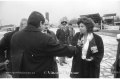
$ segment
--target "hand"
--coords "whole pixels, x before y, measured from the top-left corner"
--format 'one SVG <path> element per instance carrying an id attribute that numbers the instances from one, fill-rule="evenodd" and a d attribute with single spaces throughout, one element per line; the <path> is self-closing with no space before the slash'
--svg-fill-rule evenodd
<path id="1" fill-rule="evenodd" d="M 93 57 L 88 58 L 90 59 L 84 59 L 87 61 L 92 61 L 93 59 Z"/>
<path id="2" fill-rule="evenodd" d="M 97 53 L 98 51 L 97 46 L 95 46 L 91 47 L 92 54 L 93 53 Z"/>
<path id="3" fill-rule="evenodd" d="M 77 45 L 82 47 L 83 45 L 83 41 L 79 40 L 78 39 Z"/>
<path id="4" fill-rule="evenodd" d="M 0 62 L 0 66 L 5 65 L 7 65 L 9 62 L 9 60 L 7 60 L 5 61 L 1 63 Z"/>
<path id="5" fill-rule="evenodd" d="M 10 63 L 9 62 L 9 60 L 7 60 L 3 63 L 6 64 Z"/>

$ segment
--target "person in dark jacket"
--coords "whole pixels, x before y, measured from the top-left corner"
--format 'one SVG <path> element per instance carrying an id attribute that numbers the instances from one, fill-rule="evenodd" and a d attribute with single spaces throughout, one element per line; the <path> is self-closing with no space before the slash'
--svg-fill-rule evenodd
<path id="1" fill-rule="evenodd" d="M 56 35 L 57 38 L 61 44 L 65 44 L 69 45 L 69 30 L 67 26 L 67 22 L 68 23 L 66 19 L 63 18 L 62 22 L 61 20 L 61 25 L 59 29 L 57 30 Z M 59 62 L 62 67 L 64 65 L 62 64 L 67 64 L 66 59 L 65 57 L 59 57 Z"/>
<path id="2" fill-rule="evenodd" d="M 58 73 L 57 64 L 54 59 L 55 56 L 66 56 L 70 57 L 74 55 L 75 53 L 75 48 L 73 46 L 61 45 L 50 36 L 41 32 L 39 29 L 39 27 L 44 26 L 44 22 L 45 22 L 44 16 L 40 13 L 36 11 L 35 11 L 31 13 L 28 19 L 28 25 L 25 29 L 14 34 L 11 40 L 11 55 L 12 67 L 13 77 L 18 78 L 58 78 Z"/>
<path id="3" fill-rule="evenodd" d="M 10 41 L 11 41 L 11 39 L 14 33 L 18 32 L 20 30 L 24 29 L 26 27 L 26 24 L 27 24 L 27 19 L 24 18 L 24 19 L 21 20 L 20 27 L 16 27 L 15 31 L 9 32 L 4 34 L 3 38 L 0 40 L 0 63 L 3 64 L 2 66 L 4 65 L 4 68 L 2 68 L 4 70 L 5 73 L 7 71 L 7 72 L 11 72 L 11 66 L 10 66 L 10 62 L 9 61 L 10 60 Z M 6 64 L 4 65 L 4 63 Z M 5 66 L 6 65 L 6 67 Z M 4 76 L 5 77 L 5 75 Z M 20 28 L 20 29 L 19 28 Z M 2 76 L 3 77 L 3 76 Z"/>
<path id="4" fill-rule="evenodd" d="M 69 40 L 68 40 L 70 45 L 71 45 L 73 37 L 74 37 L 75 33 L 75 31 L 72 24 L 70 22 L 68 28 L 69 26 Z"/>
<path id="5" fill-rule="evenodd" d="M 10 57 L 9 53 L 10 55 L 9 51 L 10 53 L 10 41 L 13 34 L 18 31 L 16 27 L 16 30 L 11 32 L 5 33 L 3 37 L 2 39 L 1 37 L 0 44 L 0 54 L 1 58 L 0 56 L 0 62 L 4 62 L 7 58 L 9 61 L 9 55 Z M 6 56 L 6 54 L 7 54 L 7 55 Z"/>
<path id="6" fill-rule="evenodd" d="M 100 72 L 100 63 L 103 57 L 104 51 L 104 47 L 103 42 L 100 36 L 97 35 L 93 33 L 94 21 L 93 23 L 92 19 L 84 17 L 82 18 L 80 18 L 77 23 L 80 30 L 80 32 L 76 33 L 74 37 L 73 36 L 72 45 L 75 46 L 76 46 L 77 50 L 76 49 L 77 54 L 73 56 L 73 58 L 71 72 L 70 76 L 73 78 L 99 78 Z"/>
<path id="7" fill-rule="evenodd" d="M 4 71 L 5 69 L 5 73 L 6 71 L 9 72 L 11 71 L 9 70 L 11 70 L 9 61 L 10 59 L 10 41 L 12 37 L 13 34 L 19 30 L 17 29 L 18 27 L 14 30 L 16 31 L 9 32 L 4 34 L 3 38 L 0 40 L 0 63 L 5 63 L 5 62 L 9 63 L 5 65 L 8 66 L 3 68 L 5 68 Z"/>
<path id="8" fill-rule="evenodd" d="M 117 52 L 116 59 L 112 67 L 112 73 L 114 74 L 114 78 L 120 78 L 120 34 L 118 34 L 117 37 L 118 45 Z"/>
<path id="9" fill-rule="evenodd" d="M 60 42 L 62 44 L 69 44 L 68 38 L 69 36 L 69 30 L 67 26 L 67 21 L 62 21 L 61 24 L 60 28 L 57 30 L 56 34 L 57 38 Z"/>

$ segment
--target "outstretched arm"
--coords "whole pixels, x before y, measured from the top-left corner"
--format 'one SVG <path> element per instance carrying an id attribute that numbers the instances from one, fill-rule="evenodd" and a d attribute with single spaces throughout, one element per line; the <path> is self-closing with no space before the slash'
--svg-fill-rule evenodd
<path id="1" fill-rule="evenodd" d="M 75 47 L 74 46 L 62 45 L 58 42 L 51 38 L 50 38 L 48 42 L 46 47 L 47 47 L 45 51 L 47 54 L 47 55 L 54 56 L 61 56 L 59 57 L 66 56 L 70 57 L 73 56 L 75 53 Z"/>

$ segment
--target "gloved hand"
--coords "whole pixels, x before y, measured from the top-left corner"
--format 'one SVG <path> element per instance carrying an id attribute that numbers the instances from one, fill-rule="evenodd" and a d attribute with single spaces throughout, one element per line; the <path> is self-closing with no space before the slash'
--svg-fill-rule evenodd
<path id="1" fill-rule="evenodd" d="M 90 59 L 84 59 L 87 61 L 92 61 L 93 59 L 93 57 L 88 58 Z"/>

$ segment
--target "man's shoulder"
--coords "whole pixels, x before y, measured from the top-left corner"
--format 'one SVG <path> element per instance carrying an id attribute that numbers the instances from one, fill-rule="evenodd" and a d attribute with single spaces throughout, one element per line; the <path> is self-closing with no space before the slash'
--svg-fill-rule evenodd
<path id="1" fill-rule="evenodd" d="M 22 33 L 22 31 L 18 31 L 13 33 L 15 34 L 13 35 L 18 35 Z"/>
<path id="2" fill-rule="evenodd" d="M 14 31 L 10 32 L 8 32 L 4 34 L 4 37 L 10 37 L 16 32 Z"/>
<path id="3" fill-rule="evenodd" d="M 39 37 L 50 38 L 50 36 L 46 34 L 39 31 L 40 32 L 29 32 L 22 30 L 23 31 L 19 31 L 15 33 L 14 32 L 14 37 L 24 36 L 28 35 L 27 36 L 31 35 L 29 36 L 35 36 Z"/>

